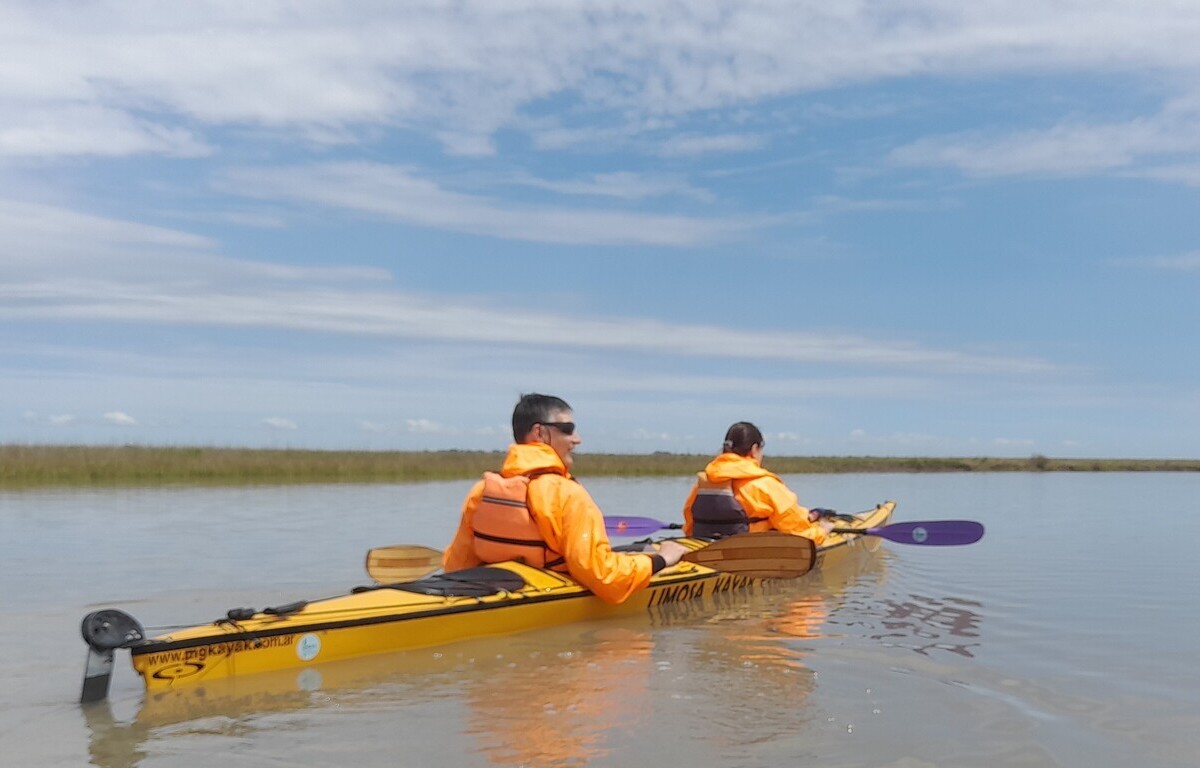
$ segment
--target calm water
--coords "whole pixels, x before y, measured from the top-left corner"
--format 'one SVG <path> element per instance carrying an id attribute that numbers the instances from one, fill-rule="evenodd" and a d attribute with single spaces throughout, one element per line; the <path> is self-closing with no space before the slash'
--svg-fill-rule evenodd
<path id="1" fill-rule="evenodd" d="M 804 502 L 851 511 L 894 497 L 897 520 L 971 518 L 987 524 L 987 537 L 974 546 L 942 549 L 881 543 L 874 556 L 701 612 L 632 617 L 324 667 L 213 693 L 210 699 L 148 699 L 121 652 L 109 704 L 83 710 L 76 704 L 86 650 L 77 632 L 80 618 L 95 607 L 123 607 L 149 627 L 212 620 L 234 606 L 261 606 L 335 594 L 367 581 L 361 570 L 365 549 L 394 542 L 445 546 L 469 482 L 300 488 L 139 490 L 0 494 L 0 569 L 4 620 L 0 625 L 0 763 L 17 766 L 190 766 L 219 763 L 231 766 L 620 766 L 635 765 L 746 766 L 1200 766 L 1200 683 L 1195 653 L 1200 632 L 1200 573 L 1194 552 L 1200 535 L 1200 476 L 1179 474 L 814 475 L 788 478 Z M 607 512 L 676 519 L 688 480 L 584 480 Z"/>

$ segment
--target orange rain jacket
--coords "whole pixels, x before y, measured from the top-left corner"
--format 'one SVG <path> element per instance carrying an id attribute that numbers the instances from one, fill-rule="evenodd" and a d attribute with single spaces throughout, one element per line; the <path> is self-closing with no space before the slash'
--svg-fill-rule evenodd
<path id="1" fill-rule="evenodd" d="M 529 484 L 527 504 L 549 549 L 564 555 L 568 574 L 606 602 L 614 604 L 622 602 L 647 585 L 652 574 L 652 561 L 649 555 L 617 553 L 612 550 L 604 525 L 602 513 L 584 487 L 573 480 L 553 449 L 543 444 L 516 444 L 510 446 L 500 474 L 505 477 L 544 473 Z M 480 480 L 472 489 L 465 500 L 459 527 L 453 540 L 443 555 L 443 567 L 447 572 L 484 564 L 475 551 L 473 516 L 483 494 L 484 481 Z"/>
<path id="2" fill-rule="evenodd" d="M 712 460 L 704 470 L 710 482 L 718 483 L 731 482 L 734 496 L 750 518 L 766 518 L 748 525 L 751 532 L 774 530 L 805 536 L 819 545 L 826 539 L 826 533 L 820 526 L 808 520 L 809 509 L 799 505 L 797 497 L 778 476 L 765 469 L 754 459 L 733 453 L 723 453 Z M 692 509 L 697 493 L 698 483 L 692 490 L 683 509 L 685 535 L 693 535 Z"/>

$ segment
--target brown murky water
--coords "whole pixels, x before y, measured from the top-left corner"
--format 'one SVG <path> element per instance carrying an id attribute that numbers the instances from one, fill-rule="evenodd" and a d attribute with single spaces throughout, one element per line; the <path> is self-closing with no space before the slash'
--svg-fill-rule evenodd
<path id="1" fill-rule="evenodd" d="M 403 542 L 444 546 L 469 483 L 299 488 L 138 490 L 0 494 L 0 567 L 5 621 L 0 626 L 0 763 L 16 766 L 399 766 L 609 766 L 682 764 L 696 766 L 1200 766 L 1200 698 L 1194 650 L 1200 631 L 1200 573 L 1194 553 L 1200 522 L 1190 503 L 1200 494 L 1200 477 L 1188 475 L 992 475 L 798 476 L 789 480 L 807 502 L 852 511 L 895 497 L 898 520 L 972 518 L 989 526 L 985 540 L 969 547 L 940 549 L 884 543 L 833 568 L 763 591 L 648 614 L 349 662 L 148 696 L 121 653 L 109 702 L 82 709 L 77 702 L 85 654 L 77 623 L 96 606 L 124 608 L 149 627 L 210 620 L 234 606 L 272 604 L 337 593 L 365 581 L 360 558 L 369 546 Z M 687 490 L 687 480 L 584 480 L 606 511 L 673 519 Z"/>

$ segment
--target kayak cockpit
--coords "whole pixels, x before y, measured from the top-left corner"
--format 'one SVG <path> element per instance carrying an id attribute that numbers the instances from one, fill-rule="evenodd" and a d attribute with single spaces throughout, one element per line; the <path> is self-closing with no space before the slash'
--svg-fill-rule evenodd
<path id="1" fill-rule="evenodd" d="M 435 574 L 415 581 L 356 588 L 355 592 L 377 589 L 396 589 L 417 594 L 448 597 L 483 597 L 496 594 L 516 592 L 527 586 L 527 581 L 519 574 L 509 569 L 484 566 L 445 573 Z"/>

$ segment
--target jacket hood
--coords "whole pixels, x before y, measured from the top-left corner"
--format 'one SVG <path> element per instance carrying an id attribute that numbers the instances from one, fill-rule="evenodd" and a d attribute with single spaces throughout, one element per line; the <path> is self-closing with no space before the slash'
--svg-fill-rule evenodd
<path id="1" fill-rule="evenodd" d="M 771 472 L 765 469 L 756 460 L 733 453 L 723 453 L 712 460 L 705 468 L 705 472 L 711 482 L 723 482 L 773 476 Z"/>
<path id="2" fill-rule="evenodd" d="M 540 443 L 510 445 L 500 474 L 505 477 L 511 477 L 528 474 L 535 472 L 550 472 L 562 475 L 566 477 L 571 477 L 558 455 L 550 446 Z"/>

